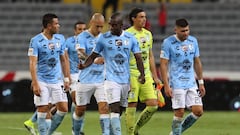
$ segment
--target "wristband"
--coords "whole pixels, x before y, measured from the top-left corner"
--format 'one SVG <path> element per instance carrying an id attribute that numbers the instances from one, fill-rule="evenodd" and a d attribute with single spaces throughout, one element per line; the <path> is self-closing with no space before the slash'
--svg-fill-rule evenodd
<path id="1" fill-rule="evenodd" d="M 203 79 L 199 79 L 201 80 L 198 80 L 199 85 L 200 84 L 204 84 L 204 80 Z"/>
<path id="2" fill-rule="evenodd" d="M 64 82 L 70 82 L 69 78 L 67 77 L 65 77 L 64 80 Z"/>

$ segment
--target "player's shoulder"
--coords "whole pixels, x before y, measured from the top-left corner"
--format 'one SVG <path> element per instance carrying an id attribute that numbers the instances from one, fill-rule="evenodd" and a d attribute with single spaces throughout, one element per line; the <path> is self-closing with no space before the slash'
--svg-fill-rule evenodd
<path id="1" fill-rule="evenodd" d="M 127 38 L 131 38 L 135 36 L 134 35 L 128 31 L 124 31 L 123 35 Z"/>
<path id="2" fill-rule="evenodd" d="M 124 31 L 126 31 L 130 33 L 135 31 L 134 27 L 132 26 L 128 28 Z"/>
<path id="3" fill-rule="evenodd" d="M 187 40 L 190 42 L 197 42 L 197 38 L 195 36 L 189 35 Z"/>
<path id="4" fill-rule="evenodd" d="M 152 35 L 152 32 L 144 28 L 142 28 L 143 32 L 147 34 Z"/>
<path id="5" fill-rule="evenodd" d="M 55 39 L 63 41 L 65 40 L 65 38 L 63 34 L 54 34 L 53 37 Z"/>
<path id="6" fill-rule="evenodd" d="M 126 34 L 129 34 L 135 36 L 138 32 L 139 31 L 135 31 L 137 30 L 132 26 L 130 27 L 129 28 L 125 30 Z"/>
<path id="7" fill-rule="evenodd" d="M 89 31 L 86 30 L 82 32 L 76 37 L 79 38 L 83 38 L 87 39 L 91 37 L 91 33 L 90 35 Z"/>
<path id="8" fill-rule="evenodd" d="M 172 36 L 168 36 L 168 37 L 164 39 L 164 42 L 169 42 L 174 43 L 178 41 L 175 35 L 170 35 Z"/>
<path id="9" fill-rule="evenodd" d="M 110 31 L 108 31 L 106 32 L 101 34 L 99 38 L 112 38 L 113 37 Z"/>
<path id="10" fill-rule="evenodd" d="M 31 38 L 31 42 L 40 42 L 44 40 L 44 37 L 42 33 L 40 33 Z"/>

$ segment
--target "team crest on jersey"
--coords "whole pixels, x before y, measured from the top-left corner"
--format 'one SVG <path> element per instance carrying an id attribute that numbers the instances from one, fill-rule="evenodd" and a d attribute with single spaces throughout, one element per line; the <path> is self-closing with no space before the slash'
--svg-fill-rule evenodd
<path id="1" fill-rule="evenodd" d="M 144 37 L 140 37 L 140 42 L 144 44 L 145 42 L 146 44 L 147 39 Z"/>
<path id="2" fill-rule="evenodd" d="M 183 53 L 184 52 L 188 51 L 189 47 L 188 45 L 183 45 L 182 48 Z"/>
<path id="3" fill-rule="evenodd" d="M 48 47 L 50 50 L 54 50 L 55 49 L 55 45 L 53 43 L 49 43 L 48 46 Z"/>
<path id="4" fill-rule="evenodd" d="M 123 44 L 122 40 L 120 39 L 116 39 L 115 41 L 115 45 L 118 46 L 122 46 Z"/>

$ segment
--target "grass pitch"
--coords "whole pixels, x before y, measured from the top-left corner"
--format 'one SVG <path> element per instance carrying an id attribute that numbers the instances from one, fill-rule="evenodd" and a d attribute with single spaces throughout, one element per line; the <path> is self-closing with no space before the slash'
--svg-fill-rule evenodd
<path id="1" fill-rule="evenodd" d="M 189 129 L 182 135 L 240 135 L 240 112 L 226 111 L 224 112 L 206 111 L 202 117 Z M 0 135 L 29 135 L 28 131 L 24 128 L 23 123 L 26 120 L 31 117 L 32 113 L 26 112 L 28 113 L 17 113 L 0 113 Z M 171 129 L 171 124 L 173 113 L 165 111 L 158 111 L 153 117 L 140 131 L 140 135 L 168 135 Z M 101 135 L 100 127 L 98 119 L 99 119 L 99 114 L 94 111 L 86 111 L 84 131 L 86 135 Z M 57 130 L 57 132 L 61 132 L 64 135 L 71 135 L 71 118 L 69 113 L 65 118 L 63 122 Z M 122 135 L 126 135 L 125 124 L 125 119 L 124 114 L 121 118 L 122 126 Z"/>

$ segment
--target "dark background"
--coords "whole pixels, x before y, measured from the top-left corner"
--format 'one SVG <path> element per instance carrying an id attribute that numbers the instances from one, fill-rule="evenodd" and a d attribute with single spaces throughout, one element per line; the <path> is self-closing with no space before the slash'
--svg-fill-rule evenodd
<path id="1" fill-rule="evenodd" d="M 29 80 L 20 80 L 22 81 L 14 82 L 0 82 L 0 112 L 21 112 L 34 111 L 35 109 L 33 102 L 33 94 L 30 88 L 31 81 Z M 240 100 L 239 98 L 240 90 L 240 81 L 215 80 L 211 81 L 210 79 L 209 81 L 205 81 L 206 92 L 206 96 L 203 99 L 204 106 L 204 110 L 236 110 L 240 108 L 237 108 L 237 109 L 233 107 L 233 102 L 237 101 L 235 100 Z M 97 106 L 96 102 L 94 98 L 92 98 L 91 102 L 92 103 L 88 105 L 88 110 L 97 110 Z M 165 98 L 166 102 L 166 106 L 162 107 L 164 108 L 158 108 L 161 110 L 171 110 L 171 103 L 169 98 Z M 139 104 L 138 109 L 143 109 L 144 105 L 143 104 Z M 163 94 L 165 97 L 164 93 Z"/>

